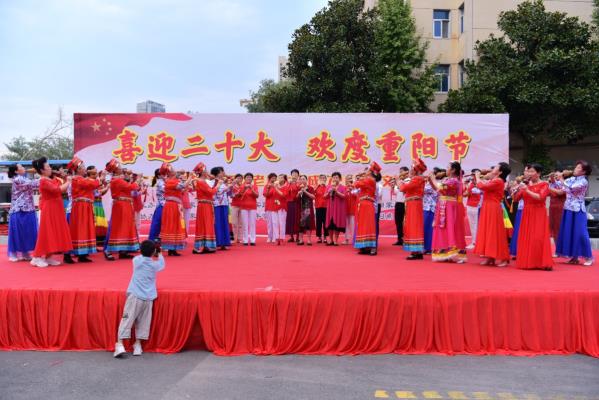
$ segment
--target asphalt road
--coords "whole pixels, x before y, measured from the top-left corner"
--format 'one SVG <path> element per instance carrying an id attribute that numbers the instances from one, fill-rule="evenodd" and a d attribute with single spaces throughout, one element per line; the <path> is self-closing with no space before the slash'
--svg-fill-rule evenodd
<path id="1" fill-rule="evenodd" d="M 406 398 L 421 399 L 531 400 L 535 399 L 568 400 L 599 399 L 599 359 L 582 356 L 549 356 L 527 357 L 489 356 L 399 356 L 395 355 L 342 357 L 326 356 L 217 357 L 209 353 L 193 351 L 170 355 L 149 354 L 118 360 L 103 352 L 0 352 L 0 400 L 63 399 L 91 400 L 98 399 L 154 400 L 203 399 L 344 399 Z"/>

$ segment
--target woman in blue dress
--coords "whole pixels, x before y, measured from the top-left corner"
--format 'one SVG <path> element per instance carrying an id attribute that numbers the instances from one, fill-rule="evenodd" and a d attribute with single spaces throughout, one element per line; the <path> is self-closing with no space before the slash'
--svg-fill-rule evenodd
<path id="1" fill-rule="evenodd" d="M 39 179 L 31 179 L 27 177 L 27 173 L 21 164 L 17 164 L 8 168 L 8 176 L 12 181 L 11 204 L 9 213 L 8 255 L 10 261 L 15 262 L 20 261 L 31 260 L 30 252 L 34 250 L 38 234 L 38 224 L 33 197 L 34 190 L 39 189 Z"/>

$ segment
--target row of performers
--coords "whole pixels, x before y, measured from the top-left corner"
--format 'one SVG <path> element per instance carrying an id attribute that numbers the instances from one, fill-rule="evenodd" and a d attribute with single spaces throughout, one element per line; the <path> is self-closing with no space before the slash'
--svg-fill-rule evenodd
<path id="1" fill-rule="evenodd" d="M 72 262 L 72 253 L 83 262 L 89 261 L 88 255 L 96 251 L 93 199 L 98 190 L 110 190 L 113 201 L 112 220 L 105 239 L 104 254 L 107 259 L 113 260 L 115 251 L 123 258 L 138 250 L 138 238 L 134 218 L 132 194 L 139 190 L 141 180 L 127 181 L 118 162 L 111 160 L 105 168 L 113 176 L 107 184 L 104 170 L 98 178 L 86 177 L 86 168 L 81 160 L 75 157 L 67 167 L 73 175 L 63 180 L 55 176 L 44 158 L 32 163 L 41 180 L 26 179 L 22 166 L 9 172 L 13 180 L 13 196 L 9 232 L 9 255 L 12 260 L 27 258 L 34 240 L 32 265 L 43 266 L 57 264 L 50 254 L 65 253 L 65 262 Z M 436 174 L 426 174 L 427 166 L 418 158 L 407 174 L 400 174 L 394 181 L 393 191 L 405 206 L 405 216 L 395 222 L 402 225 L 398 240 L 410 253 L 409 260 L 420 260 L 430 245 L 433 260 L 463 263 L 466 259 L 465 214 L 462 197 L 483 198 L 475 219 L 470 218 L 475 253 L 482 256 L 486 265 L 507 266 L 510 255 L 503 202 L 509 168 L 506 163 L 500 163 L 484 176 L 478 170 L 472 175 L 470 185 L 464 182 L 460 163 L 450 163 L 441 181 Z M 333 174 L 330 186 L 325 184 L 326 177 L 314 188 L 307 185 L 307 178 L 294 169 L 289 180 L 285 175 L 270 174 L 264 193 L 269 242 L 280 244 L 287 234 L 299 244 L 311 244 L 311 232 L 316 228 L 319 242 L 324 231 L 328 236 L 327 245 L 337 245 L 341 231 L 345 233 L 345 242 L 352 241 L 361 254 L 376 255 L 378 230 L 380 166 L 374 162 L 369 168 L 342 184 L 340 173 Z M 165 163 L 157 172 L 156 180 L 158 205 L 153 217 L 149 238 L 160 241 L 170 255 L 176 256 L 185 247 L 186 231 L 181 215 L 182 193 L 191 189 L 196 192 L 198 203 L 194 249 L 194 253 L 213 253 L 217 246 L 223 249 L 230 245 L 228 205 L 230 197 L 234 235 L 246 245 L 255 245 L 256 201 L 259 195 L 251 173 L 243 177 L 226 177 L 221 167 L 208 172 L 201 162 L 185 180 L 180 180 L 171 165 Z M 519 268 L 551 269 L 553 265 L 549 225 L 545 205 L 547 196 L 552 192 L 566 196 L 562 222 L 556 242 L 557 254 L 568 257 L 572 264 L 582 258 L 585 265 L 592 264 L 592 254 L 586 226 L 584 195 L 588 186 L 589 165 L 581 160 L 569 180 L 557 174 L 552 188 L 541 179 L 542 167 L 534 164 L 527 167 L 523 181 L 512 187 L 513 196 L 523 205 L 512 241 L 512 250 Z M 71 188 L 73 204 L 68 224 L 57 209 L 62 207 L 61 194 Z M 41 217 L 39 235 L 35 232 L 37 226 L 31 193 L 39 185 Z M 438 193 L 432 214 L 426 203 L 426 191 Z"/>

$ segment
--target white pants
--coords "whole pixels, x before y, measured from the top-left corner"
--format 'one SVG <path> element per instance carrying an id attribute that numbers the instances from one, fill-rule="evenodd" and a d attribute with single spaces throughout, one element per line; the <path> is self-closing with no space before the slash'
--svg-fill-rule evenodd
<path id="1" fill-rule="evenodd" d="M 243 239 L 243 243 L 251 243 L 256 243 L 256 228 L 257 210 L 241 210 L 242 234 Z"/>
<path id="2" fill-rule="evenodd" d="M 135 212 L 134 214 L 134 218 L 136 229 L 138 233 L 139 234 L 141 226 L 141 217 L 140 212 Z"/>
<path id="3" fill-rule="evenodd" d="M 183 216 L 185 224 L 186 233 L 189 234 L 190 234 L 190 230 L 189 226 L 191 214 L 191 208 L 188 209 L 184 208 L 183 209 Z"/>
<path id="4" fill-rule="evenodd" d="M 240 242 L 241 242 L 241 236 L 242 228 L 240 212 L 241 212 L 240 208 L 236 206 L 230 206 L 231 213 L 230 216 L 234 237 L 235 241 Z"/>
<path id="5" fill-rule="evenodd" d="M 281 209 L 276 212 L 276 215 L 278 219 L 278 234 L 276 238 L 283 240 L 286 238 L 286 226 L 287 212 L 285 209 Z"/>
<path id="6" fill-rule="evenodd" d="M 265 217 L 267 225 L 268 242 L 273 242 L 278 239 L 279 229 L 279 222 L 278 218 L 277 211 L 265 211 Z"/>
<path id="7" fill-rule="evenodd" d="M 353 243 L 353 239 L 355 226 L 355 216 L 353 215 L 347 215 L 346 218 L 346 224 L 344 238 L 345 236 L 345 241 L 349 243 Z"/>
<path id="8" fill-rule="evenodd" d="M 469 223 L 471 234 L 471 238 L 472 238 L 471 242 L 472 244 L 476 243 L 477 230 L 479 214 L 479 208 L 477 207 L 467 206 L 467 215 Z"/>

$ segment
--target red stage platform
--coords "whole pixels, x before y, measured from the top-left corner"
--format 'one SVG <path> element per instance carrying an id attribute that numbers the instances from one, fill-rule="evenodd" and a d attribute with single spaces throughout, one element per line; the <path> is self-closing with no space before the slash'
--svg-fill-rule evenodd
<path id="1" fill-rule="evenodd" d="M 159 297 L 155 303 L 151 338 L 145 349 L 167 353 L 192 348 L 206 349 L 220 355 L 255 354 L 374 354 L 378 353 L 509 354 L 525 355 L 581 353 L 599 357 L 599 268 L 558 264 L 553 272 L 483 267 L 473 255 L 468 264 L 459 265 L 405 260 L 405 253 L 384 239 L 378 257 L 361 256 L 348 246 L 337 247 L 284 245 L 280 247 L 268 245 L 262 239 L 256 247 L 235 246 L 230 251 L 209 255 L 192 255 L 189 248 L 183 257 L 167 259 L 166 270 L 158 275 Z M 110 263 L 95 255 L 96 263 L 38 269 L 26 263 L 9 263 L 6 258 L 6 248 L 2 246 L 0 262 L 0 349 L 71 350 L 112 350 L 131 272 L 131 262 L 126 260 Z"/>

